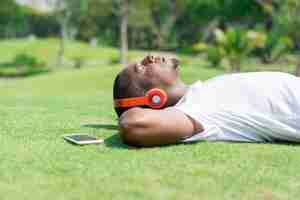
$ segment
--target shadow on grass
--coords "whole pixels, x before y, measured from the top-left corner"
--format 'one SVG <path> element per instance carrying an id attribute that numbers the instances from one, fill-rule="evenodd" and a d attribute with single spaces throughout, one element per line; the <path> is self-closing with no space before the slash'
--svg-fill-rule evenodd
<path id="1" fill-rule="evenodd" d="M 133 149 L 137 149 L 139 148 L 129 146 L 123 143 L 122 142 L 119 134 L 116 134 L 106 139 L 105 140 L 104 142 L 107 147 L 121 149 L 127 149 L 125 150 Z"/>
<path id="2" fill-rule="evenodd" d="M 268 144 L 274 145 L 278 145 L 291 146 L 300 147 L 300 143 L 298 142 L 294 142 L 280 141 L 275 141 Z"/>
<path id="3" fill-rule="evenodd" d="M 119 134 L 116 134 L 106 139 L 105 140 L 104 142 L 107 147 L 114 148 L 130 150 L 139 150 L 152 148 L 154 147 L 139 147 L 129 146 L 123 143 L 122 142 L 122 141 Z M 198 143 L 196 142 L 192 142 L 194 143 L 184 144 L 180 143 L 174 144 L 170 144 L 158 146 L 155 148 L 159 147 L 162 148 L 175 146 L 180 145 L 195 145 Z"/>
<path id="4" fill-rule="evenodd" d="M 135 149 L 137 148 L 131 147 L 123 143 L 121 139 L 119 134 L 117 133 L 107 138 L 104 142 L 106 146 L 111 148 L 126 149 Z M 104 129 L 109 130 L 113 130 L 118 131 L 118 126 L 113 124 L 85 124 L 80 127 L 87 128 Z"/>
<path id="5" fill-rule="evenodd" d="M 109 124 L 83 124 L 85 125 L 82 125 L 82 127 L 87 128 L 104 129 L 109 130 L 118 130 L 118 126 L 117 125 Z"/>
<path id="6" fill-rule="evenodd" d="M 119 134 L 117 133 L 107 138 L 104 142 L 107 147 L 112 148 L 123 149 L 127 150 L 132 149 L 142 149 L 140 148 L 129 146 L 123 143 L 121 139 Z M 117 131 L 118 130 L 118 126 L 113 124 L 85 124 L 81 126 L 87 128 L 104 129 L 109 130 L 113 130 Z M 256 143 L 254 144 L 275 145 L 280 145 L 291 146 L 300 147 L 300 143 L 293 142 L 289 142 L 278 140 L 273 142 L 267 143 Z M 196 141 L 194 142 L 185 143 L 184 145 L 196 145 L 200 143 Z M 254 143 L 242 142 L 229 142 L 232 144 L 239 144 L 243 143 L 248 144 L 252 144 Z M 182 145 L 182 143 L 177 143 L 179 144 L 176 144 L 164 145 L 160 147 L 165 147 L 177 145 Z"/>

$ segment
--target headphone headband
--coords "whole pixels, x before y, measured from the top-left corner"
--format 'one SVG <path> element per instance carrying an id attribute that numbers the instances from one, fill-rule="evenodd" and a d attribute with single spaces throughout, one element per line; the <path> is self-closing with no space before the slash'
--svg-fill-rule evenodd
<path id="1" fill-rule="evenodd" d="M 114 102 L 115 107 L 128 107 L 141 106 L 145 105 L 150 107 L 154 109 L 159 109 L 165 106 L 165 105 L 167 101 L 167 95 L 163 90 L 156 88 L 149 90 L 146 94 L 146 96 L 129 98 L 117 99 Z"/>
<path id="2" fill-rule="evenodd" d="M 133 97 L 135 98 L 130 98 L 118 99 L 114 100 L 114 103 L 115 107 L 125 107 L 140 106 L 145 105 L 145 104 L 148 100 L 148 98 L 144 97 Z"/>

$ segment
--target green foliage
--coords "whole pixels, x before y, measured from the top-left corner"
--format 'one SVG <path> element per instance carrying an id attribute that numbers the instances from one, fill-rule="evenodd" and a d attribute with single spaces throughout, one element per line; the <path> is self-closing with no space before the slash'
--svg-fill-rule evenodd
<path id="1" fill-rule="evenodd" d="M 17 54 L 14 59 L 13 62 L 13 64 L 18 65 L 24 65 L 32 67 L 37 67 L 39 64 L 36 58 L 33 56 L 28 55 L 28 54 L 23 53 L 21 54 Z"/>
<path id="2" fill-rule="evenodd" d="M 135 0 L 131 0 L 129 7 L 129 46 L 133 48 L 154 49 L 152 48 L 165 49 L 174 49 L 190 47 L 198 41 L 202 41 L 204 36 L 210 34 L 210 30 L 206 31 L 212 21 L 218 20 L 217 28 L 226 24 L 239 23 L 250 24 L 253 22 L 262 23 L 264 14 L 261 7 L 255 2 L 250 0 L 240 1 L 236 0 L 230 1 L 215 0 L 211 1 L 207 0 L 190 0 L 186 1 L 178 0 L 174 1 L 170 0 L 163 1 L 155 0 L 147 0 L 143 1 Z M 60 35 L 60 27 L 64 22 L 67 30 L 65 34 L 74 36 L 77 39 L 88 41 L 92 38 L 99 38 L 107 44 L 118 46 L 120 37 L 119 28 L 120 17 L 119 8 L 120 0 L 78 0 L 68 1 L 46 0 L 54 7 L 58 9 L 52 13 L 40 13 L 32 9 L 24 8 L 22 12 L 25 10 L 25 15 L 20 16 L 19 36 L 27 35 L 31 33 L 40 37 L 55 36 Z M 11 22 L 15 25 L 10 27 L 10 32 L 14 31 L 16 23 L 5 17 L 8 16 L 15 17 L 17 13 L 12 8 L 14 0 L 3 0 L 0 4 L 0 9 L 6 12 L 2 18 L 0 10 L 0 21 Z M 15 7 L 20 8 L 20 6 Z"/>
<path id="3" fill-rule="evenodd" d="M 216 47 L 211 47 L 207 48 L 207 60 L 210 62 L 212 67 L 220 67 L 223 57 L 223 55 L 220 48 Z"/>
<path id="4" fill-rule="evenodd" d="M 205 52 L 203 51 L 207 50 L 208 46 L 206 43 L 202 42 L 197 42 L 199 43 L 194 44 L 192 47 L 193 52 L 198 53 Z"/>
<path id="5" fill-rule="evenodd" d="M 45 63 L 41 62 L 39 62 L 37 58 L 33 56 L 23 53 L 16 55 L 12 62 L 0 64 L 0 76 L 5 77 L 15 77 L 28 76 L 47 72 L 50 70 L 45 67 Z"/>
<path id="6" fill-rule="evenodd" d="M 24 16 L 24 23 L 25 25 L 24 30 L 24 34 L 32 34 L 38 37 L 42 37 L 57 36 L 59 33 L 59 25 L 55 17 L 55 16 L 50 13 L 41 12 L 29 7 L 23 6 L 20 8 L 23 10 Z"/>
<path id="7" fill-rule="evenodd" d="M 249 37 L 250 33 L 241 28 L 237 27 L 238 28 L 230 28 L 225 32 L 219 29 L 215 29 L 215 40 L 214 47 L 210 48 L 208 52 L 208 57 L 209 61 L 211 61 L 213 65 L 219 65 L 222 59 L 227 59 L 230 65 L 232 71 L 241 71 L 241 65 L 243 61 L 255 47 L 252 37 Z"/>
<path id="8" fill-rule="evenodd" d="M 272 29 L 271 31 L 275 33 L 269 33 L 272 34 L 278 35 L 274 37 L 288 37 L 293 40 L 294 43 L 299 45 L 300 39 L 300 1 L 298 0 L 286 0 L 282 1 L 260 1 L 261 4 L 264 9 L 264 10 L 268 15 L 272 22 Z"/>
<path id="9" fill-rule="evenodd" d="M 14 15 L 13 11 L 15 11 L 17 6 L 16 5 L 14 1 L 12 0 L 2 0 L 0 4 L 0 16 L 1 16 L 0 20 L 0 24 L 7 24 L 13 17 L 13 13 Z"/>
<path id="10" fill-rule="evenodd" d="M 120 59 L 119 55 L 115 54 L 113 55 L 111 55 L 111 56 L 108 63 L 113 65 L 120 64 Z M 137 55 L 131 52 L 129 52 L 127 56 L 128 63 L 136 62 L 137 60 Z"/>
<path id="11" fill-rule="evenodd" d="M 21 35 L 23 31 L 24 27 L 24 23 L 23 18 L 24 20 L 24 14 L 22 10 L 16 3 L 14 0 L 1 0 L 0 3 L 0 38 L 3 37 L 7 38 L 14 37 Z"/>
<path id="12" fill-rule="evenodd" d="M 275 32 L 271 32 L 267 34 L 267 39 L 264 46 L 261 48 L 257 49 L 256 54 L 260 56 L 261 60 L 265 63 L 274 63 L 284 55 L 288 53 L 293 47 L 293 41 L 287 36 L 282 36 L 279 34 Z"/>
<path id="13" fill-rule="evenodd" d="M 215 39 L 213 44 L 206 50 L 208 61 L 214 66 L 220 66 L 222 60 L 226 60 L 230 66 L 230 71 L 240 71 L 243 63 L 253 50 L 264 52 L 263 49 L 266 49 L 268 42 L 267 35 L 261 32 L 250 30 L 245 29 L 240 27 L 230 28 L 225 32 L 217 28 L 214 33 Z"/>
<path id="14" fill-rule="evenodd" d="M 222 50 L 223 48 L 224 53 L 230 57 L 234 57 L 243 56 L 247 54 L 251 49 L 251 47 L 247 37 L 247 33 L 244 29 L 240 28 L 230 28 L 225 32 L 221 31 L 223 30 L 218 29 L 215 31 L 216 43 Z"/>
<path id="15" fill-rule="evenodd" d="M 72 60 L 74 63 L 74 67 L 75 69 L 79 69 L 82 68 L 86 61 L 84 57 L 82 56 L 76 56 L 72 58 Z"/>
<path id="16" fill-rule="evenodd" d="M 299 31 L 300 25 L 300 1 L 298 0 L 286 0 L 280 7 L 277 11 L 273 11 L 272 15 L 273 15 L 275 26 L 275 30 L 285 35 L 287 35 L 291 37 L 292 38 L 300 40 L 300 35 Z"/>
<path id="17" fill-rule="evenodd" d="M 109 63 L 113 65 L 114 63 L 115 65 L 120 63 L 120 57 L 117 55 L 113 56 L 112 56 Z"/>

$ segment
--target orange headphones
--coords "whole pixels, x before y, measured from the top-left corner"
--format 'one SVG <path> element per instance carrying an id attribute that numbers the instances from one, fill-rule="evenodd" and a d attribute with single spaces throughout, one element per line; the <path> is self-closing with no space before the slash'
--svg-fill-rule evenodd
<path id="1" fill-rule="evenodd" d="M 149 90 L 146 94 L 146 96 L 129 98 L 117 99 L 114 102 L 115 107 L 125 107 L 142 106 L 146 105 L 154 109 L 159 109 L 165 106 L 165 105 L 167 101 L 167 96 L 166 92 L 161 89 L 156 88 Z"/>

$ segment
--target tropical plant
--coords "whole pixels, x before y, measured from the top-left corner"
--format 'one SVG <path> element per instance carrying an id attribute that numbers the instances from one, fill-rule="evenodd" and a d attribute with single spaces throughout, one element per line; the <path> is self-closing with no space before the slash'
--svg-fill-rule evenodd
<path id="1" fill-rule="evenodd" d="M 210 62 L 212 67 L 220 67 L 224 54 L 222 50 L 223 49 L 221 49 L 217 47 L 212 46 L 208 48 L 207 49 L 207 60 Z"/>
<path id="2" fill-rule="evenodd" d="M 230 71 L 237 72 L 241 70 L 242 63 L 253 49 L 264 46 L 265 41 L 265 37 L 257 32 L 253 31 L 248 31 L 240 27 L 230 28 L 225 32 L 217 28 L 214 33 L 215 39 L 213 48 L 209 48 L 207 52 L 208 54 L 208 59 L 215 64 L 220 63 L 223 59 L 227 60 L 230 66 Z"/>
<path id="3" fill-rule="evenodd" d="M 200 53 L 207 50 L 208 46 L 205 42 L 199 42 L 195 44 L 192 46 L 192 51 L 196 53 Z"/>
<path id="4" fill-rule="evenodd" d="M 298 0 L 267 1 L 261 0 L 255 0 L 260 3 L 266 12 L 272 20 L 272 32 L 276 32 L 274 33 L 279 34 L 284 37 L 280 39 L 280 43 L 283 43 L 284 45 L 281 44 L 275 52 L 282 52 L 285 48 L 282 46 L 290 46 L 289 43 L 293 42 L 295 47 L 299 48 L 300 46 L 300 1 Z M 300 76 L 300 57 L 299 59 L 299 63 L 295 71 L 295 75 Z M 290 37 L 288 40 L 286 36 Z M 277 54 L 279 53 L 274 53 Z"/>
<path id="5" fill-rule="evenodd" d="M 267 38 L 264 46 L 260 48 L 257 49 L 258 54 L 260 57 L 263 63 L 273 63 L 279 60 L 283 55 L 287 53 L 292 49 L 294 45 L 292 40 L 290 37 L 286 36 L 281 36 L 277 34 L 279 33 L 273 32 L 269 32 L 269 34 L 267 34 Z"/>

